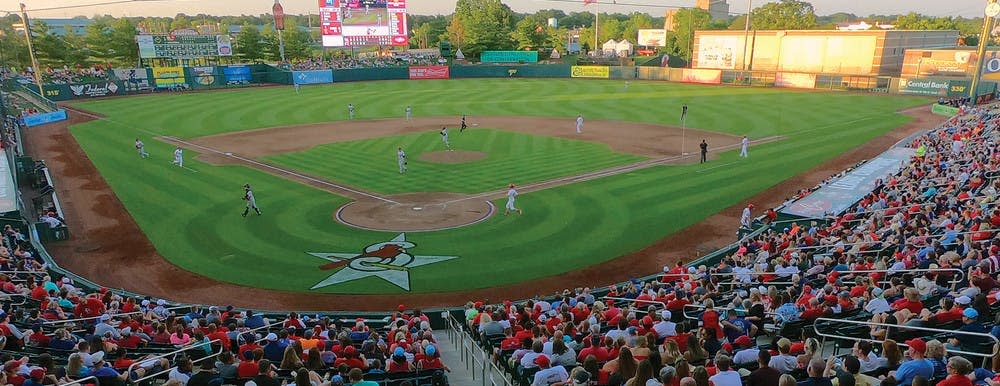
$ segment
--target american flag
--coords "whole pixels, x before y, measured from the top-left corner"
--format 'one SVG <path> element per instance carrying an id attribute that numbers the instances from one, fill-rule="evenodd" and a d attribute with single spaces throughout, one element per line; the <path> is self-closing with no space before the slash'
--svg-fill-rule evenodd
<path id="1" fill-rule="evenodd" d="M 583 0 L 583 2 L 585 6 L 591 4 L 591 3 L 595 3 L 598 1 L 596 0 Z"/>

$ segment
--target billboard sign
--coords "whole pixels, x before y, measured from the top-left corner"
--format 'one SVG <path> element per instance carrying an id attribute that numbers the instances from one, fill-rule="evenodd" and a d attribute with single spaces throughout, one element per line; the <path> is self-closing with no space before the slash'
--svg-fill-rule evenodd
<path id="1" fill-rule="evenodd" d="M 147 91 L 153 89 L 148 78 L 148 74 L 146 68 L 138 68 L 136 69 L 113 69 L 115 77 L 124 83 L 125 92 L 142 91 Z"/>
<path id="2" fill-rule="evenodd" d="M 480 54 L 480 62 L 503 63 L 538 63 L 538 53 L 535 51 L 485 51 Z"/>
<path id="3" fill-rule="evenodd" d="M 638 32 L 637 45 L 644 46 L 665 47 L 666 43 L 666 30 L 662 29 L 639 29 Z"/>
<path id="4" fill-rule="evenodd" d="M 606 79 L 610 77 L 610 67 L 606 66 L 572 66 L 571 71 L 571 78 L 602 78 Z"/>
<path id="5" fill-rule="evenodd" d="M 409 69 L 409 79 L 446 79 L 450 78 L 450 68 L 447 66 L 411 66 Z"/>
<path id="6" fill-rule="evenodd" d="M 226 80 L 226 84 L 233 85 L 240 85 L 252 83 L 252 77 L 251 68 L 246 66 L 228 66 L 223 68 L 223 74 Z"/>
<path id="7" fill-rule="evenodd" d="M 312 71 L 293 71 L 292 74 L 294 84 L 300 85 L 319 84 L 327 84 L 333 82 L 333 72 L 329 70 L 316 70 Z"/>
<path id="8" fill-rule="evenodd" d="M 901 78 L 899 85 L 900 85 L 899 89 L 900 93 L 921 95 L 938 96 L 947 96 L 950 89 L 950 82 L 947 80 L 939 80 L 915 78 Z"/>
<path id="9" fill-rule="evenodd" d="M 724 36 L 700 36 L 698 41 L 699 45 L 697 55 L 698 68 L 732 69 L 736 69 L 736 56 L 739 39 L 736 37 Z"/>
<path id="10" fill-rule="evenodd" d="M 184 67 L 156 67 L 152 68 L 154 80 L 157 88 L 166 88 L 176 86 L 186 85 L 184 71 Z"/>
<path id="11" fill-rule="evenodd" d="M 138 44 L 140 57 L 145 59 L 152 58 L 189 58 L 219 56 L 232 56 L 232 45 L 231 38 L 227 35 L 192 35 L 170 34 L 152 34 L 150 35 L 137 35 L 136 40 Z"/>
<path id="12" fill-rule="evenodd" d="M 389 46 L 409 46 L 406 0 L 319 0 L 320 12 L 320 25 L 323 47 L 349 47 L 374 45 Z"/>
<path id="13" fill-rule="evenodd" d="M 101 97 L 117 95 L 118 92 L 121 88 L 113 81 L 106 82 L 86 84 L 70 85 L 69 88 L 75 98 L 86 97 Z"/>
<path id="14" fill-rule="evenodd" d="M 207 66 L 203 67 L 191 67 L 192 74 L 195 78 L 193 83 L 198 86 L 212 86 L 215 82 L 215 76 L 214 72 L 215 68 L 211 66 Z"/>

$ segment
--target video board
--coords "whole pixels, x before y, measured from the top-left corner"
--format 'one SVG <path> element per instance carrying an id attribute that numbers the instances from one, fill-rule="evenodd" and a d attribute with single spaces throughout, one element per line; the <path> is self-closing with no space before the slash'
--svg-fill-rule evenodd
<path id="1" fill-rule="evenodd" d="M 379 45 L 390 46 L 405 46 L 409 45 L 406 12 L 406 0 L 319 0 L 322 35 L 322 42 L 324 47 L 345 47 Z"/>
<path id="2" fill-rule="evenodd" d="M 186 35 L 164 34 L 153 34 L 151 35 L 137 35 L 136 38 L 141 58 L 191 58 L 215 56 L 232 56 L 232 44 L 229 35 Z"/>

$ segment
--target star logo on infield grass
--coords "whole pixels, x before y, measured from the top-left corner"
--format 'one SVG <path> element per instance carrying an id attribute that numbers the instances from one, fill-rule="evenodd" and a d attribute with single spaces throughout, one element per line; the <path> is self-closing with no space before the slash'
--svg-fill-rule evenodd
<path id="1" fill-rule="evenodd" d="M 436 256 L 414 255 L 409 252 L 409 248 L 414 248 L 416 244 L 406 240 L 405 233 L 401 233 L 391 240 L 372 244 L 364 247 L 361 253 L 342 253 L 308 252 L 308 254 L 330 261 L 319 268 L 322 270 L 339 270 L 309 289 L 316 289 L 373 276 L 378 277 L 405 290 L 410 292 L 410 269 L 416 267 L 432 264 L 457 258 L 459 256 Z"/>

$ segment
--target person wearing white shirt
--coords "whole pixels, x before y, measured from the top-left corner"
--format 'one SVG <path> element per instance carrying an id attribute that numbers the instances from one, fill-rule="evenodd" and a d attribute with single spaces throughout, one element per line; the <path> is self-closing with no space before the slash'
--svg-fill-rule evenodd
<path id="1" fill-rule="evenodd" d="M 532 344 L 532 350 L 525 353 L 521 358 L 519 362 L 521 367 L 526 369 L 535 368 L 539 366 L 535 363 L 535 359 L 542 355 L 543 343 L 539 340 L 535 340 Z"/>
<path id="2" fill-rule="evenodd" d="M 749 349 L 744 349 L 737 352 L 736 353 L 733 358 L 733 363 L 739 365 L 755 363 L 758 359 L 759 354 L 760 350 L 756 348 L 747 348 Z"/>
<path id="3" fill-rule="evenodd" d="M 718 373 L 708 379 L 716 386 L 742 386 L 742 383 L 740 374 L 730 368 L 731 360 L 727 355 L 719 355 L 716 360 L 716 364 L 718 369 Z"/>
<path id="4" fill-rule="evenodd" d="M 893 311 L 890 306 L 886 300 L 882 295 L 883 291 L 879 288 L 873 288 L 871 292 L 872 297 L 865 306 L 865 310 L 870 313 L 874 314 L 883 313 L 888 313 Z"/>
<path id="5" fill-rule="evenodd" d="M 661 313 L 661 321 L 660 321 L 653 325 L 653 329 L 656 334 L 660 338 L 668 337 L 677 335 L 676 328 L 676 323 L 671 321 L 672 316 L 671 312 L 667 310 L 663 310 Z"/>
<path id="6" fill-rule="evenodd" d="M 550 362 L 548 357 L 543 354 L 535 358 L 534 362 L 540 370 L 535 373 L 531 386 L 547 386 L 555 384 L 563 384 L 569 380 L 569 375 L 563 366 L 559 365 L 550 367 Z"/>

